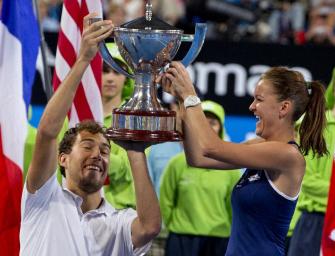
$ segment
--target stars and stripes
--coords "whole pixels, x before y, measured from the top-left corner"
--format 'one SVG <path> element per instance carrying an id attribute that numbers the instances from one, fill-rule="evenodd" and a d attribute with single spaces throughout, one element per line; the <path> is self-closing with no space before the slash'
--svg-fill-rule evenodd
<path id="1" fill-rule="evenodd" d="M 66 76 L 75 62 L 80 48 L 81 37 L 83 30 L 83 18 L 89 13 L 96 12 L 102 18 L 102 7 L 101 0 L 64 0 L 61 22 L 61 28 L 59 32 L 58 44 L 57 49 L 55 71 L 53 81 L 55 91 Z M 87 119 L 93 119 L 99 122 L 103 123 L 103 115 L 101 97 L 100 93 L 101 89 L 102 60 L 99 54 L 97 54 L 86 71 L 79 86 L 69 114 L 69 126 L 72 127 L 80 121 Z"/>

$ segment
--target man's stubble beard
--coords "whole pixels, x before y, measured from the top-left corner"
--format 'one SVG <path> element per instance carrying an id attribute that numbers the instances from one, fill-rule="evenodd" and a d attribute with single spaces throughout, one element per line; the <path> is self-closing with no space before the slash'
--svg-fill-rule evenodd
<path id="1" fill-rule="evenodd" d="M 103 181 L 94 181 L 90 176 L 83 178 L 80 180 L 78 185 L 81 190 L 89 194 L 95 193 L 95 192 L 99 191 L 102 187 L 104 183 Z"/>

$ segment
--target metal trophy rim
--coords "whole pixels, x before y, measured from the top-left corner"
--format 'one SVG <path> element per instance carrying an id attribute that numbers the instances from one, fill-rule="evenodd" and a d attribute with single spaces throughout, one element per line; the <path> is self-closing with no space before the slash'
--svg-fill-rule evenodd
<path id="1" fill-rule="evenodd" d="M 194 39 L 194 35 L 192 34 L 183 34 L 183 30 L 161 30 L 155 29 L 153 30 L 149 29 L 145 30 L 141 29 L 116 27 L 115 26 L 114 31 L 119 32 L 117 31 L 132 33 L 155 33 L 159 34 L 163 33 L 176 34 L 181 34 L 181 41 L 184 42 L 192 42 Z M 110 38 L 114 38 L 115 36 L 113 32 L 113 35 L 110 36 Z"/>
<path id="2" fill-rule="evenodd" d="M 114 30 L 115 32 L 120 31 L 124 32 L 143 33 L 155 33 L 162 34 L 160 33 L 177 34 L 183 34 L 183 30 L 168 30 L 150 29 L 145 29 L 129 28 L 115 27 Z"/>

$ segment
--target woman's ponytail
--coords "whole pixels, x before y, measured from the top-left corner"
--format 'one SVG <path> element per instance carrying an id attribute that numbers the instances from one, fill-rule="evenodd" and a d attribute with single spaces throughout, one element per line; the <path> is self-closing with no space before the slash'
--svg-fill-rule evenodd
<path id="1" fill-rule="evenodd" d="M 307 105 L 303 119 L 299 129 L 300 143 L 300 147 L 303 154 L 305 155 L 311 150 L 320 157 L 328 152 L 325 140 L 323 136 L 323 131 L 326 125 L 326 118 L 325 114 L 326 108 L 324 95 L 325 91 L 324 86 L 320 82 L 314 81 L 312 82 L 307 82 L 306 87 L 309 97 L 309 101 Z"/>

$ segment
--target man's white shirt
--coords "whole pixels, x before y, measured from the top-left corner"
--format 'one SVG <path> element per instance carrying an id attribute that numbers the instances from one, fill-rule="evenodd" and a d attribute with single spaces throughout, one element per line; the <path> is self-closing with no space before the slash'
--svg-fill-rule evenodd
<path id="1" fill-rule="evenodd" d="M 25 256 L 37 256 L 41 255 L 56 256 L 73 256 L 77 255 L 84 256 L 105 256 L 144 255 L 150 248 L 151 242 L 142 247 L 134 250 L 131 237 L 131 225 L 133 221 L 137 216 L 136 211 L 130 208 L 122 210 L 116 210 L 110 205 L 104 201 L 98 209 L 89 211 L 83 214 L 81 210 L 82 198 L 59 185 L 54 174 L 39 190 L 32 194 L 27 191 L 26 186 L 24 188 L 21 205 L 21 225 L 20 238 L 21 250 L 20 255 Z"/>

